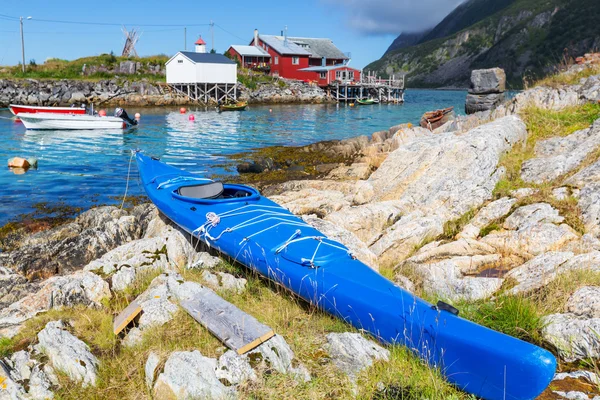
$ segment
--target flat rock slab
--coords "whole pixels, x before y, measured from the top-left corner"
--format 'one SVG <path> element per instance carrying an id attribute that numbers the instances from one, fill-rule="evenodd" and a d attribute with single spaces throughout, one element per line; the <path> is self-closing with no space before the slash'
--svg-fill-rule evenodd
<path id="1" fill-rule="evenodd" d="M 196 292 L 194 296 L 187 299 L 182 300 L 180 304 L 194 319 L 204 326 L 227 346 L 239 354 L 243 354 L 253 349 L 275 335 L 271 328 L 261 323 L 252 316 L 242 311 L 232 304 L 224 300 L 210 289 L 202 287 Z"/>

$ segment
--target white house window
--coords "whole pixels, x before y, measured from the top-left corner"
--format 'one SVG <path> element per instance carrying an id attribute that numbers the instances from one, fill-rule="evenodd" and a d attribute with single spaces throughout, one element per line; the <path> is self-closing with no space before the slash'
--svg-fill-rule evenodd
<path id="1" fill-rule="evenodd" d="M 335 75 L 337 80 L 338 79 L 339 79 L 341 75 L 341 71 L 337 70 Z"/>
<path id="2" fill-rule="evenodd" d="M 279 61 L 278 56 L 275 56 L 274 60 L 274 64 L 277 65 L 279 64 Z"/>
<path id="3" fill-rule="evenodd" d="M 328 74 L 324 71 L 322 72 L 320 72 L 320 79 L 326 79 L 327 75 Z"/>
<path id="4" fill-rule="evenodd" d="M 292 58 L 292 64 L 294 65 L 298 65 L 299 63 L 299 57 L 295 56 L 293 57 Z"/>
<path id="5" fill-rule="evenodd" d="M 183 60 L 179 59 L 181 60 L 178 60 L 179 65 L 180 64 L 183 63 Z"/>
<path id="6" fill-rule="evenodd" d="M 354 71 L 348 71 L 348 77 L 350 80 L 354 80 Z"/>

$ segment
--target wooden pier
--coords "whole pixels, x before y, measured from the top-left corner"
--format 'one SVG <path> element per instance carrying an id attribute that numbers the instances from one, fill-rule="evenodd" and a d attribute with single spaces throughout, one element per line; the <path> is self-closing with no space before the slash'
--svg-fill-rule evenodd
<path id="1" fill-rule="evenodd" d="M 387 79 L 381 78 L 373 74 L 362 75 L 360 82 L 350 81 L 337 81 L 329 85 L 326 90 L 329 97 L 339 102 L 352 103 L 359 99 L 365 99 L 370 98 L 379 100 L 380 102 L 395 103 L 404 103 L 404 76 L 397 77 L 393 75 Z"/>
<path id="2" fill-rule="evenodd" d="M 237 84 L 222 84 L 200 83 L 173 83 L 168 84 L 171 89 L 178 94 L 185 96 L 192 101 L 207 104 L 211 102 L 218 103 L 236 102 L 237 100 L 238 91 Z"/>

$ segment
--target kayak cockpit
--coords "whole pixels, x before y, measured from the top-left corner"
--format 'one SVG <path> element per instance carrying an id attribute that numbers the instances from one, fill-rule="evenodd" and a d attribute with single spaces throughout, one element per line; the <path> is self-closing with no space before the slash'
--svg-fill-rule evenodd
<path id="1" fill-rule="evenodd" d="M 183 201 L 198 203 L 211 203 L 222 202 L 241 201 L 258 200 L 260 196 L 259 192 L 255 189 L 247 186 L 234 184 L 224 184 L 218 181 L 211 181 L 197 184 L 180 186 L 178 189 L 172 190 L 173 197 Z"/>

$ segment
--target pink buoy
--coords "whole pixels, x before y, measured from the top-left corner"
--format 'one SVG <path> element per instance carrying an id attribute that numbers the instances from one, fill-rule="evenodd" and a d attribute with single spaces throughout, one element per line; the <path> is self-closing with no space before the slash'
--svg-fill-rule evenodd
<path id="1" fill-rule="evenodd" d="M 195 116 L 192 114 L 190 114 L 188 118 L 190 120 L 188 121 L 193 121 L 195 120 Z"/>
<path id="2" fill-rule="evenodd" d="M 135 114 L 135 119 L 138 119 L 138 121 L 141 117 L 141 115 L 139 112 Z"/>
<path id="3" fill-rule="evenodd" d="M 99 115 L 103 117 L 106 116 L 106 111 L 102 109 L 98 112 Z"/>
<path id="4" fill-rule="evenodd" d="M 186 113 L 186 109 L 185 107 L 181 107 L 180 109 L 180 113 L 182 114 Z"/>

